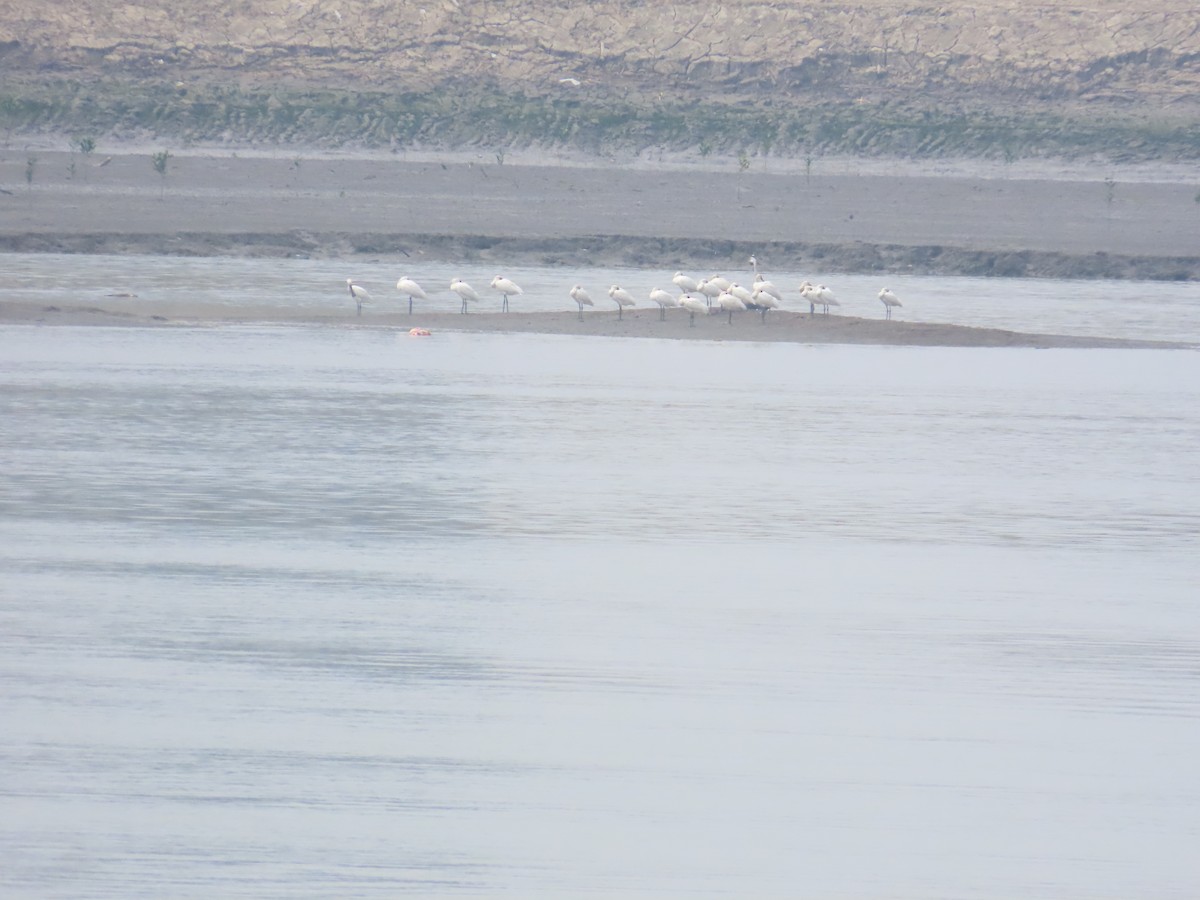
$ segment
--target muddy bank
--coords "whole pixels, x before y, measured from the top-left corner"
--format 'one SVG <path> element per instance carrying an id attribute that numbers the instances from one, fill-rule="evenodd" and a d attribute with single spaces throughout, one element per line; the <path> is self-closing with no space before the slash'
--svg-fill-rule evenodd
<path id="1" fill-rule="evenodd" d="M 629 310 L 619 319 L 616 312 L 588 311 L 581 320 L 574 312 L 419 314 L 369 312 L 361 316 L 340 310 L 318 311 L 269 307 L 222 307 L 192 304 L 148 304 L 135 298 L 115 298 L 103 305 L 60 305 L 41 307 L 0 301 L 0 323 L 48 326 L 168 327 L 262 323 L 314 326 L 393 329 L 403 337 L 413 328 L 426 329 L 433 335 L 458 332 L 514 333 L 683 340 L 885 345 L 900 346 L 1156 349 L 1188 349 L 1189 344 L 1114 338 L 1024 333 L 999 329 L 776 311 L 763 320 L 754 311 L 736 315 L 731 324 L 723 313 L 690 317 L 684 310 L 667 310 L 665 321 L 654 310 Z"/>
<path id="2" fill-rule="evenodd" d="M 225 256 L 256 258 L 341 258 L 365 256 L 569 267 L 704 267 L 724 261 L 739 265 L 752 253 L 771 260 L 773 267 L 854 273 L 893 272 L 922 275 L 1200 281 L 1200 257 L 1131 256 L 1103 253 L 1080 255 L 1031 250 L 1017 251 L 970 250 L 957 247 L 884 245 L 862 243 L 838 244 L 657 238 L 615 235 L 560 238 L 511 238 L 482 235 L 439 235 L 291 232 L 278 233 L 224 234 L 186 232 L 177 234 L 44 234 L 0 235 L 0 252 L 30 252 L 163 255 L 196 257 Z"/>
<path id="3" fill-rule="evenodd" d="M 125 152 L 95 160 L 58 152 L 39 153 L 31 180 L 26 155 L 0 153 L 0 251 L 372 258 L 422 258 L 538 265 L 729 268 L 755 253 L 766 267 L 804 271 L 1200 280 L 1200 256 L 1194 238 L 1199 207 L 1194 186 L 1174 175 L 1140 181 L 1112 169 L 1070 177 L 1011 177 L 1004 168 L 949 175 L 843 171 L 830 162 L 802 171 L 732 171 L 709 168 L 587 165 L 513 165 L 451 156 L 411 161 L 396 157 L 172 155 L 164 172 L 156 175 L 149 152 Z"/>

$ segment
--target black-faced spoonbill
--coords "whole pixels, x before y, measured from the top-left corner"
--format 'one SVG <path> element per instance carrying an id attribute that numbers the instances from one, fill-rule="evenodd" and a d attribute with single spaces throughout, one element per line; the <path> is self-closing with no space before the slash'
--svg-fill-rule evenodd
<path id="1" fill-rule="evenodd" d="M 810 316 L 815 315 L 815 309 L 817 302 L 815 295 L 815 287 L 810 281 L 804 281 L 799 286 L 799 290 L 802 300 L 809 302 L 810 306 Z"/>
<path id="2" fill-rule="evenodd" d="M 520 296 L 524 292 L 516 283 L 507 278 L 497 274 L 490 283 L 490 287 L 503 294 L 502 312 L 509 312 L 509 296 Z"/>
<path id="3" fill-rule="evenodd" d="M 747 307 L 744 301 L 729 291 L 723 291 L 718 298 L 718 303 L 721 309 L 729 313 L 728 322 L 731 326 L 734 312 L 738 312 L 745 311 Z"/>
<path id="4" fill-rule="evenodd" d="M 732 283 L 728 291 L 742 301 L 747 307 L 753 303 L 753 292 L 737 283 Z"/>
<path id="5" fill-rule="evenodd" d="M 677 271 L 672 278 L 672 282 L 677 286 L 682 293 L 690 293 L 699 290 L 699 282 L 680 271 Z"/>
<path id="6" fill-rule="evenodd" d="M 577 303 L 579 311 L 579 321 L 583 322 L 583 306 L 593 307 L 594 303 L 587 292 L 582 286 L 577 284 L 571 289 L 570 294 L 571 299 Z"/>
<path id="7" fill-rule="evenodd" d="M 705 278 L 700 281 L 698 285 L 698 289 L 705 297 L 705 302 L 707 306 L 711 307 L 713 301 L 717 299 L 724 289 L 711 278 Z"/>
<path id="8" fill-rule="evenodd" d="M 408 296 L 409 304 L 409 314 L 412 314 L 414 297 L 424 300 L 428 300 L 427 295 L 416 281 L 404 275 L 397 281 L 396 286 L 397 290 L 402 294 Z"/>
<path id="9" fill-rule="evenodd" d="M 823 308 L 823 314 L 828 315 L 830 306 L 835 306 L 840 308 L 840 303 L 829 288 L 823 284 L 818 284 L 815 289 L 815 294 L 816 300 Z"/>
<path id="10" fill-rule="evenodd" d="M 607 292 L 609 296 L 618 306 L 618 318 L 621 319 L 623 315 L 623 308 L 627 306 L 631 307 L 636 305 L 636 301 L 630 293 L 624 289 L 616 285 L 612 285 Z"/>
<path id="11" fill-rule="evenodd" d="M 760 312 L 763 324 L 765 324 L 767 313 L 772 309 L 778 309 L 780 304 L 777 298 L 772 294 L 760 288 L 756 288 L 753 295 L 754 305 Z"/>
<path id="12" fill-rule="evenodd" d="M 678 307 L 679 302 L 674 295 L 660 288 L 654 288 L 649 295 L 649 299 L 660 306 L 660 321 L 665 321 L 665 310 L 669 307 Z"/>
<path id="13" fill-rule="evenodd" d="M 462 299 L 461 314 L 467 314 L 468 301 L 476 303 L 479 302 L 480 298 L 476 291 L 467 283 L 460 278 L 455 278 L 450 285 L 450 290 L 458 295 Z"/>
<path id="14" fill-rule="evenodd" d="M 694 320 L 697 313 L 705 315 L 708 314 L 709 308 L 708 304 L 691 294 L 684 294 L 679 301 L 679 305 L 689 313 L 690 317 L 690 327 L 694 327 Z"/>
<path id="15" fill-rule="evenodd" d="M 886 319 L 891 319 L 893 308 L 903 307 L 897 295 L 890 290 L 890 288 L 885 287 L 879 292 L 878 297 L 885 307 L 886 315 Z"/>
<path id="16" fill-rule="evenodd" d="M 768 280 L 761 274 L 756 274 L 752 290 L 756 292 L 762 291 L 770 295 L 782 304 L 784 298 L 782 293 L 777 286 Z"/>
<path id="17" fill-rule="evenodd" d="M 372 299 L 368 291 L 352 279 L 347 277 L 346 281 L 349 293 L 356 303 L 357 315 L 361 316 L 362 307 L 364 303 L 371 303 Z"/>

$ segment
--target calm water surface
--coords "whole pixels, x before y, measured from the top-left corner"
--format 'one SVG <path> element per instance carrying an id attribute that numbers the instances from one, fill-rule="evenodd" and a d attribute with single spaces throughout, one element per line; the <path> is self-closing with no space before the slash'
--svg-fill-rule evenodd
<path id="1" fill-rule="evenodd" d="M 414 340 L 385 330 L 254 327 L 156 330 L 6 327 L 0 327 L 0 887 L 3 897 L 685 896 L 855 898 L 1195 898 L 1200 887 L 1193 851 L 1200 840 L 1200 642 L 1195 584 L 1200 583 L 1200 353 L 811 347 L 457 334 Z"/>

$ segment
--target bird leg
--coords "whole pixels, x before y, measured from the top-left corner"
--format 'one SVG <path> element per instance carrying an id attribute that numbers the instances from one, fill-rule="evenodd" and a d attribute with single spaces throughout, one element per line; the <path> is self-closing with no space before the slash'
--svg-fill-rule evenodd
<path id="1" fill-rule="evenodd" d="M 509 306 L 508 295 L 504 293 L 503 297 L 502 312 L 508 312 Z"/>
<path id="2" fill-rule="evenodd" d="M 409 313 L 411 316 L 413 309 L 413 298 L 410 294 L 409 301 Z"/>

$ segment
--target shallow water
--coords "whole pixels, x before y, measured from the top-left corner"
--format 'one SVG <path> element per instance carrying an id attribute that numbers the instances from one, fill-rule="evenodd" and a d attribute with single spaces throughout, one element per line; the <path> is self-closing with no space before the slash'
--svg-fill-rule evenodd
<path id="1" fill-rule="evenodd" d="M 654 896 L 1192 898 L 1200 887 L 1191 853 L 1200 838 L 1200 655 L 1195 598 L 1200 552 L 1200 353 L 1183 352 L 820 347 L 458 334 L 414 340 L 382 330 L 293 327 L 125 329 L 0 327 L 0 722 L 0 892 L 6 897 Z"/>
<path id="2" fill-rule="evenodd" d="M 415 312 L 458 312 L 462 301 L 447 288 L 455 276 L 465 278 L 483 298 L 471 309 L 478 313 L 500 313 L 501 298 L 487 287 L 496 270 L 490 263 L 463 265 L 415 262 L 402 266 L 376 261 L 140 257 L 33 254 L 5 254 L 5 300 L 43 306 L 62 303 L 120 307 L 122 293 L 136 294 L 141 303 L 226 305 L 307 309 L 354 309 L 344 283 L 351 276 L 367 287 L 376 302 L 367 312 L 407 310 L 407 298 L 396 293 L 395 282 L 402 275 L 412 276 L 425 288 L 429 300 L 415 303 Z M 884 310 L 877 298 L 880 288 L 889 285 L 905 305 L 895 316 L 906 321 L 960 324 L 1030 332 L 1200 342 L 1200 290 L 1195 283 L 1089 281 L 906 276 L 870 276 L 820 272 L 765 271 L 785 295 L 784 309 L 808 311 L 797 290 L 802 280 L 828 284 L 841 304 L 841 314 L 881 318 Z M 593 268 L 515 267 L 503 271 L 521 285 L 525 294 L 512 300 L 513 310 L 576 311 L 568 293 L 574 284 L 583 283 L 600 311 L 616 309 L 605 293 L 612 283 L 628 288 L 646 308 L 651 288 L 673 289 L 670 271 L 600 267 Z M 749 285 L 754 274 L 725 270 L 726 276 Z M 697 278 L 713 272 L 691 272 Z"/>

